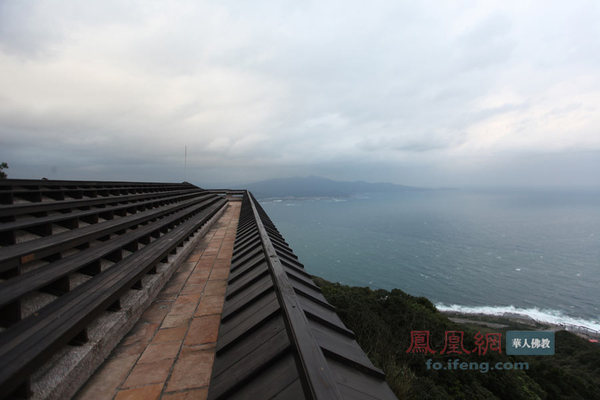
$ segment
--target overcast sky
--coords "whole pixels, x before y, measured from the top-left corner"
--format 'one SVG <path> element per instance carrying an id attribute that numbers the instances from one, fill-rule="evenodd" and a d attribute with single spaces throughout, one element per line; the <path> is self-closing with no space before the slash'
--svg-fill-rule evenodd
<path id="1" fill-rule="evenodd" d="M 600 186 L 600 2 L 596 1 L 298 1 L 50 1 L 1 0 L 0 5 L 0 160 L 9 162 L 8 177 L 23 178 L 188 181 L 205 186 L 230 186 L 273 177 L 316 175 L 343 180 L 386 181 L 420 186 L 519 185 Z M 184 148 L 189 156 L 184 170 Z"/>

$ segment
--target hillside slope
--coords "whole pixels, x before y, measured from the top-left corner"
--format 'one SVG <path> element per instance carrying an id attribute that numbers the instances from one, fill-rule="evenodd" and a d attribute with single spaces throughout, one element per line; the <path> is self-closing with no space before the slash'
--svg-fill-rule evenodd
<path id="1" fill-rule="evenodd" d="M 337 308 L 337 313 L 346 325 L 355 332 L 358 342 L 376 365 L 384 370 L 391 388 L 400 399 L 491 399 L 600 399 L 600 346 L 588 342 L 570 333 L 563 331 L 556 333 L 556 354 L 552 356 L 508 356 L 501 354 L 448 356 L 415 354 L 407 353 L 409 347 L 412 330 L 430 331 L 432 349 L 442 349 L 445 331 L 464 331 L 465 348 L 473 349 L 475 345 L 473 337 L 477 331 L 469 326 L 455 323 L 439 312 L 430 301 L 422 297 L 413 297 L 397 289 L 389 291 L 339 285 L 315 278 L 327 300 Z M 467 370 L 427 370 L 425 362 L 429 357 L 446 365 L 448 359 L 458 358 L 462 361 L 488 362 L 492 365 L 499 361 L 529 361 L 529 370 L 509 370 L 483 372 Z M 480 327 L 481 332 L 501 332 L 505 338 L 505 330 L 492 330 Z"/>

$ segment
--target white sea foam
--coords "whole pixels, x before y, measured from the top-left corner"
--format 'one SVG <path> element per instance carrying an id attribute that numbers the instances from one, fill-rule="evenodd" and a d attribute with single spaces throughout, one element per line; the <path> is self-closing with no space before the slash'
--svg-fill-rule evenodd
<path id="1" fill-rule="evenodd" d="M 538 322 L 578 329 L 585 328 L 600 334 L 600 321 L 593 321 L 569 316 L 557 310 L 533 308 L 518 308 L 514 306 L 479 306 L 447 305 L 440 303 L 435 305 L 439 311 L 464 313 L 465 314 L 480 314 L 498 316 L 503 316 L 504 314 L 517 315 L 530 318 Z"/>

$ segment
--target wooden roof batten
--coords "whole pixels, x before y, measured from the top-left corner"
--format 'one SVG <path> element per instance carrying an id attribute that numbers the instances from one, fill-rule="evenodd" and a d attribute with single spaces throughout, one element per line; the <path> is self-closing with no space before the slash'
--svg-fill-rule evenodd
<path id="1" fill-rule="evenodd" d="M 297 259 L 266 213 L 247 190 L 244 195 L 232 261 L 211 383 L 208 398 L 212 400 L 253 398 L 270 399 L 397 399 L 386 383 L 384 373 L 373 365 L 354 339 L 354 334 L 346 328 Z"/>
<path id="2" fill-rule="evenodd" d="M 163 183 L 82 181 L 17 180 L 0 180 L 0 398 L 70 398 L 85 377 L 81 370 L 91 373 L 138 318 L 152 294 L 157 292 L 227 205 L 226 199 L 189 183 Z"/>

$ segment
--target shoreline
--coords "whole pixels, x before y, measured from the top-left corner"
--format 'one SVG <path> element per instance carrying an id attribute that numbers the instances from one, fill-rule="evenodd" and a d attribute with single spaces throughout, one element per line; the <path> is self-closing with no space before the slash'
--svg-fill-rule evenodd
<path id="1" fill-rule="evenodd" d="M 586 327 L 574 325 L 554 323 L 543 321 L 539 321 L 527 315 L 512 313 L 504 313 L 500 315 L 471 312 L 463 312 L 450 310 L 438 311 L 448 317 L 451 321 L 462 324 L 484 326 L 488 328 L 514 330 L 546 330 L 557 331 L 564 330 L 577 335 L 589 341 L 600 340 L 600 332 Z"/>

